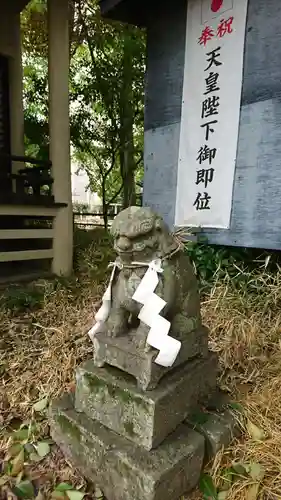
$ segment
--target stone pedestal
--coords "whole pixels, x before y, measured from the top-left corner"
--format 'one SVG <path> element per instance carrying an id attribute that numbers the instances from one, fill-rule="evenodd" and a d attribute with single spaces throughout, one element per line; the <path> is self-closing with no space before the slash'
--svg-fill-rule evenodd
<path id="1" fill-rule="evenodd" d="M 103 333 L 97 334 L 94 339 L 94 361 L 97 367 L 102 367 L 106 364 L 114 366 L 135 377 L 140 388 L 145 391 L 154 389 L 163 376 L 164 376 L 170 371 L 194 358 L 205 357 L 208 355 L 208 329 L 202 326 L 201 327 L 189 333 L 182 341 L 181 349 L 177 358 L 172 368 L 164 368 L 153 362 L 159 353 L 153 349 L 146 352 L 142 349 L 137 347 L 134 338 L 135 332 L 132 331 L 123 336 L 112 338 Z"/>
<path id="2" fill-rule="evenodd" d="M 209 405 L 213 405 L 213 395 L 216 390 L 218 356 L 208 350 L 208 330 L 202 326 L 199 295 L 196 277 L 188 257 L 180 248 L 176 239 L 169 233 L 162 220 L 148 208 L 130 207 L 116 216 L 111 228 L 118 257 L 115 271 L 96 318 L 97 322 L 91 333 L 94 338 L 94 358 L 76 369 L 76 391 L 72 398 L 66 397 L 52 405 L 51 412 L 51 434 L 67 456 L 88 479 L 95 482 L 105 494 L 108 500 L 175 500 L 195 487 L 199 479 L 204 461 L 231 440 L 233 421 L 209 412 L 204 413 L 204 425 L 193 418 Z M 156 358 L 164 354 L 169 368 L 156 365 Z M 180 348 L 175 359 L 174 344 Z"/>
<path id="3" fill-rule="evenodd" d="M 209 354 L 204 360 L 197 359 L 184 365 L 170 375 L 163 378 L 158 386 L 152 391 L 143 392 L 137 386 L 133 378 L 111 367 L 101 368 L 96 368 L 91 360 L 77 369 L 77 379 L 75 399 L 75 409 L 79 412 L 83 412 L 90 418 L 100 423 L 119 434 L 149 450 L 157 446 L 184 421 L 187 416 L 193 413 L 201 402 L 208 401 L 216 386 L 217 364 L 217 355 Z"/>
<path id="4" fill-rule="evenodd" d="M 73 404 L 70 398 L 65 398 L 59 402 L 54 404 L 52 410 L 52 437 L 59 444 L 65 455 L 82 473 L 92 481 L 99 485 L 108 500 L 175 500 L 181 496 L 183 492 L 193 489 L 198 482 L 203 462 L 205 445 L 203 436 L 191 429 L 186 425 L 180 425 L 156 450 L 148 451 L 113 432 L 96 421 L 74 411 Z"/>
<path id="5" fill-rule="evenodd" d="M 216 389 L 217 355 L 207 351 L 203 357 L 199 356 L 186 362 L 162 377 L 156 388 L 150 391 L 144 391 L 139 388 L 134 377 L 116 368 L 106 365 L 102 368 L 97 367 L 94 361 L 89 361 L 78 367 L 76 374 L 76 390 L 73 396 L 66 396 L 51 405 L 51 434 L 66 456 L 84 475 L 100 487 L 108 500 L 175 500 L 195 487 L 199 479 L 204 462 L 211 457 L 224 445 L 228 444 L 237 431 L 235 418 L 227 411 L 219 413 L 209 412 L 205 413 L 204 423 L 199 424 L 194 417 L 197 411 L 202 411 L 202 405 L 212 401 Z"/>

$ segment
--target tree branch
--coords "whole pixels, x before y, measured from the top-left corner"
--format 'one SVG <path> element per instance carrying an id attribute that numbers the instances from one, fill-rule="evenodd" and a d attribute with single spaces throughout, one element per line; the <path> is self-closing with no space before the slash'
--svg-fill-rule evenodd
<path id="1" fill-rule="evenodd" d="M 110 205 L 112 202 L 113 204 L 113 202 L 121 192 L 123 188 L 123 182 L 120 187 L 111 199 L 108 201 L 108 205 Z"/>

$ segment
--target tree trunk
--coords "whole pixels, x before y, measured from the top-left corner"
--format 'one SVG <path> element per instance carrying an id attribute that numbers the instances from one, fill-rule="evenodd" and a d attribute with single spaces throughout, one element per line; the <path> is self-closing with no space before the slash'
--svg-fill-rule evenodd
<path id="1" fill-rule="evenodd" d="M 135 175 L 134 142 L 133 133 L 134 115 L 133 92 L 133 59 L 130 46 L 131 40 L 126 28 L 125 31 L 123 45 L 123 77 L 120 98 L 120 171 L 123 182 L 123 209 L 136 203 L 135 183 Z"/>
<path id="2" fill-rule="evenodd" d="M 104 177 L 103 176 L 102 183 L 102 197 L 103 215 L 104 227 L 107 231 L 108 227 L 108 205 L 106 201 L 106 189 L 105 182 L 106 178 Z"/>

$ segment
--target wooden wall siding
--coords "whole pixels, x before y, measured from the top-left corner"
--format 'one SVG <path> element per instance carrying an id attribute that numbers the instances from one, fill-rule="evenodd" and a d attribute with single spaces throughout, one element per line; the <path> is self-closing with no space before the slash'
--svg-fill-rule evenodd
<path id="1" fill-rule="evenodd" d="M 145 160 L 144 192 L 143 203 L 152 207 L 163 215 L 168 224 L 172 226 L 174 221 L 177 173 L 177 168 L 180 126 L 185 44 L 186 16 L 186 0 L 178 0 L 176 10 L 174 2 L 163 2 L 163 6 L 147 27 L 147 67 L 146 84 L 144 156 Z"/>
<path id="2" fill-rule="evenodd" d="M 216 230 L 205 232 L 210 243 L 277 249 L 281 249 L 281 4 L 280 0 L 249 0 L 244 63 L 244 72 L 238 147 L 231 224 L 230 230 Z M 152 206 L 162 213 L 169 225 L 173 226 L 176 191 L 178 151 L 183 75 L 186 13 L 186 0 L 179 0 L 158 11 L 158 16 L 148 28 L 148 66 L 145 123 L 145 159 L 144 204 Z"/>

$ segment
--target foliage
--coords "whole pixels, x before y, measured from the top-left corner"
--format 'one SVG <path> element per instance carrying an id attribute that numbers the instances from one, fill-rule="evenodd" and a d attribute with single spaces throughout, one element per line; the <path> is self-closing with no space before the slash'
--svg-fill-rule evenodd
<path id="1" fill-rule="evenodd" d="M 70 53 L 71 57 L 70 78 L 71 140 L 73 148 L 73 157 L 89 176 L 91 190 L 96 192 L 102 197 L 105 227 L 107 223 L 108 206 L 122 195 L 124 207 L 135 203 L 135 181 L 142 176 L 143 166 L 142 154 L 143 144 L 143 86 L 145 63 L 145 34 L 136 28 L 115 23 L 107 24 L 101 19 L 97 0 L 72 0 L 70 4 L 71 19 L 70 24 Z M 22 25 L 24 36 L 24 92 L 26 135 L 26 147 L 28 153 L 44 158 L 48 153 L 48 111 L 47 80 L 47 21 L 46 2 L 42 0 L 32 0 L 22 15 Z"/>
<path id="2" fill-rule="evenodd" d="M 23 94 L 25 114 L 24 118 L 25 134 L 25 149 L 27 155 L 36 157 L 40 159 L 48 159 L 49 153 L 48 109 L 47 80 L 47 62 L 45 58 L 40 56 L 36 56 L 26 53 L 23 56 L 24 70 L 23 74 L 24 90 Z"/>
<path id="3" fill-rule="evenodd" d="M 266 269 L 272 272 L 278 269 L 280 258 L 279 253 L 276 252 L 262 251 L 258 249 L 249 249 L 237 247 L 228 247 L 199 243 L 189 242 L 185 244 L 185 249 L 192 261 L 197 275 L 199 279 L 201 290 L 207 293 L 217 281 L 222 281 L 226 279 L 231 279 L 234 287 L 235 286 L 241 289 L 248 286 L 249 282 L 252 289 L 254 289 L 253 278 L 253 273 L 259 272 Z"/>
<path id="4" fill-rule="evenodd" d="M 0 305 L 2 308 L 4 307 L 8 310 L 20 312 L 26 310 L 34 310 L 42 306 L 43 301 L 44 297 L 44 292 L 38 288 L 29 287 L 9 286 L 5 291 L 0 298 Z"/>

